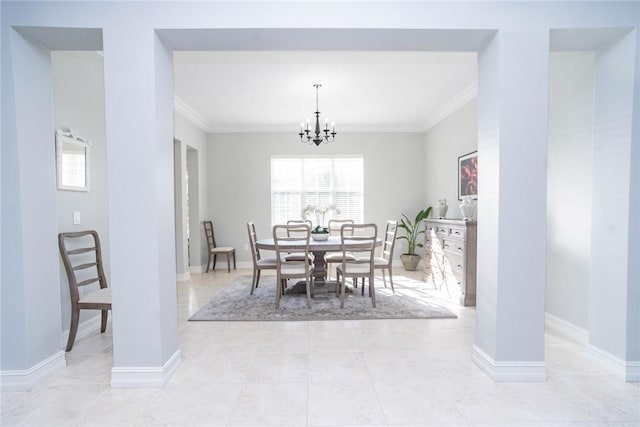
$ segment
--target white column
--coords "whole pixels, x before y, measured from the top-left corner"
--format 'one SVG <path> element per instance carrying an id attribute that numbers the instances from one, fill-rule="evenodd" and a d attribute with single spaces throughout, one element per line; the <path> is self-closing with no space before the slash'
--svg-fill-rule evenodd
<path id="1" fill-rule="evenodd" d="M 473 353 L 474 362 L 496 381 L 543 381 L 547 378 L 544 357 L 544 310 L 546 223 L 546 183 L 549 31 L 519 28 L 501 30 L 479 55 L 478 76 L 478 143 L 479 165 L 477 311 L 476 340 Z"/>
<path id="2" fill-rule="evenodd" d="M 202 215 L 200 201 L 201 197 L 201 183 L 206 175 L 201 173 L 199 162 L 202 157 L 201 152 L 187 147 L 187 167 L 189 175 L 188 189 L 189 197 L 189 225 L 190 229 L 189 244 L 190 266 L 191 272 L 198 273 L 203 273 L 204 263 L 207 259 L 206 252 L 203 248 L 206 244 L 206 238 L 203 234 L 202 219 L 205 215 Z"/>
<path id="3" fill-rule="evenodd" d="M 152 29 L 143 27 L 133 18 L 104 29 L 105 94 L 107 163 L 109 206 L 109 224 L 111 255 L 111 284 L 113 296 L 113 330 L 114 366 L 112 370 L 112 387 L 144 387 L 163 386 L 180 363 L 180 352 L 177 345 L 177 318 L 174 213 L 172 57 Z"/>
<path id="4" fill-rule="evenodd" d="M 594 103 L 594 152 L 591 278 L 589 301 L 589 344 L 593 354 L 608 364 L 627 380 L 640 381 L 640 282 L 639 278 L 640 250 L 640 241 L 638 224 L 640 183 L 638 177 L 639 140 L 638 135 L 638 71 L 636 67 L 638 54 L 637 33 L 633 31 L 597 51 L 596 59 Z M 634 112 L 634 96 L 636 103 Z"/>
<path id="5" fill-rule="evenodd" d="M 187 159 L 186 146 L 182 141 L 174 140 L 174 178 L 175 216 L 176 260 L 176 277 L 178 281 L 184 281 L 190 279 L 189 262 L 188 255 L 189 251 L 188 247 L 187 224 L 187 215 L 188 211 L 187 204 L 187 184 L 186 180 L 187 166 Z"/>
<path id="6" fill-rule="evenodd" d="M 25 391 L 66 366 L 61 333 L 60 266 L 57 244 L 55 149 L 51 66 L 49 51 L 30 41 L 8 26 L 2 26 L 2 109 L 1 178 L 2 192 L 1 227 L 2 231 L 1 260 L 1 294 L 0 323 L 2 327 L 0 333 L 0 370 L 3 391 Z"/>

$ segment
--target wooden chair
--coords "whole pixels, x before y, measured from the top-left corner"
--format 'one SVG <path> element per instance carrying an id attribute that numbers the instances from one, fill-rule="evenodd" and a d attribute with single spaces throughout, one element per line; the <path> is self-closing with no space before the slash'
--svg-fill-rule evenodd
<path id="1" fill-rule="evenodd" d="M 250 295 L 253 295 L 254 290 L 257 288 L 262 270 L 276 270 L 277 266 L 276 258 L 274 257 L 262 258 L 259 250 L 256 245 L 257 240 L 257 236 L 254 222 L 248 222 L 247 225 L 253 264 L 253 270 L 252 285 Z"/>
<path id="2" fill-rule="evenodd" d="M 341 301 L 341 308 L 344 308 L 344 302 L 346 282 L 346 278 L 352 278 L 354 285 L 358 278 L 363 278 L 362 295 L 364 295 L 364 279 L 368 279 L 369 289 L 369 295 L 372 300 L 372 306 L 376 308 L 375 293 L 374 260 L 377 235 L 377 225 L 373 223 L 366 224 L 344 224 L 341 228 L 341 245 L 343 257 L 342 263 L 338 264 L 336 272 Z M 347 246 L 351 247 L 351 253 L 355 256 L 355 260 L 348 260 L 346 256 L 348 251 L 346 249 Z"/>
<path id="3" fill-rule="evenodd" d="M 81 309 L 101 310 L 101 333 L 105 333 L 108 316 L 108 312 L 111 308 L 111 291 L 108 287 L 103 268 L 99 236 L 95 230 L 60 233 L 58 237 L 58 245 L 68 280 L 71 300 L 71 320 L 66 350 L 70 352 L 74 344 L 78 326 Z M 100 287 L 95 287 L 96 282 Z"/>
<path id="4" fill-rule="evenodd" d="M 303 260 L 304 254 L 300 252 L 294 252 L 288 254 L 283 258 L 287 261 L 298 261 Z M 312 222 L 309 220 L 288 220 L 287 223 L 288 225 L 303 224 L 307 224 L 310 230 L 312 227 Z M 304 231 L 294 231 L 288 230 L 288 236 L 291 237 L 300 236 L 304 237 Z M 314 258 L 313 254 L 309 254 L 308 258 L 310 263 L 313 263 Z"/>
<path id="5" fill-rule="evenodd" d="M 374 269 L 378 269 L 382 270 L 383 282 L 386 288 L 387 286 L 386 281 L 385 270 L 389 271 L 389 279 L 392 291 L 395 294 L 392 272 L 392 268 L 393 256 L 397 233 L 397 221 L 388 220 L 386 223 L 385 235 L 380 256 L 376 256 L 374 259 Z"/>
<path id="6" fill-rule="evenodd" d="M 337 264 L 342 262 L 344 256 L 346 256 L 346 259 L 351 261 L 355 259 L 355 256 L 351 253 L 344 254 L 340 252 L 335 252 L 331 253 L 327 253 L 324 257 L 327 271 L 327 280 L 330 274 L 332 264 Z M 342 225 L 347 224 L 354 224 L 354 221 L 349 219 L 340 220 L 336 219 L 331 219 L 333 220 L 329 220 L 328 227 L 330 236 L 340 236 L 340 232 Z"/>
<path id="7" fill-rule="evenodd" d="M 226 255 L 227 259 L 228 272 L 230 272 L 230 258 L 233 257 L 234 270 L 236 269 L 236 265 L 235 250 L 233 247 L 218 247 L 216 244 L 213 226 L 211 221 L 204 221 L 203 223 L 207 240 L 209 250 L 208 255 L 207 267 L 205 272 L 209 272 L 209 266 L 213 258 L 212 270 L 215 270 L 217 255 L 222 254 Z"/>
<path id="8" fill-rule="evenodd" d="M 285 225 L 275 225 L 273 228 L 273 237 L 275 248 L 277 265 L 276 270 L 277 274 L 276 287 L 276 309 L 279 309 L 280 300 L 286 281 L 290 279 L 304 279 L 306 284 L 307 304 L 308 308 L 311 308 L 312 282 L 313 265 L 308 262 L 310 251 L 309 253 L 310 227 L 306 224 L 289 224 Z M 288 245 L 295 242 L 297 245 L 305 247 L 303 251 L 300 251 L 301 257 L 297 260 L 285 260 L 284 258 L 291 249 Z"/>

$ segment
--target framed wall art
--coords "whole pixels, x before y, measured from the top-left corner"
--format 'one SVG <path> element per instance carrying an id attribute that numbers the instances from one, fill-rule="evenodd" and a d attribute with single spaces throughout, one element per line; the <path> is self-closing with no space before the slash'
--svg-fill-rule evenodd
<path id="1" fill-rule="evenodd" d="M 474 199 L 477 199 L 478 189 L 478 158 L 477 151 L 472 152 L 458 157 L 458 199 L 461 200 L 463 196 L 470 196 Z"/>

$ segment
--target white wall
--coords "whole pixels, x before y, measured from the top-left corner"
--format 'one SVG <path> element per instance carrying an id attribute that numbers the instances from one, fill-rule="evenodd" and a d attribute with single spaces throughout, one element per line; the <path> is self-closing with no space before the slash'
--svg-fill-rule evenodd
<path id="1" fill-rule="evenodd" d="M 477 150 L 477 118 L 476 103 L 475 98 L 427 131 L 424 136 L 425 146 L 425 159 L 424 164 L 426 204 L 435 207 L 439 199 L 446 198 L 448 206 L 446 218 L 463 218 L 459 207 L 460 203 L 458 199 L 458 157 Z M 481 159 L 479 159 L 479 167 L 481 167 Z"/>
<path id="2" fill-rule="evenodd" d="M 628 298 L 632 295 L 638 295 L 639 282 L 629 282 L 629 266 L 638 263 L 638 258 L 628 251 L 636 244 L 633 239 L 638 235 L 630 234 L 630 222 L 638 219 L 630 217 L 632 194 L 638 192 L 638 182 L 632 181 L 631 169 L 638 167 L 632 163 L 632 155 L 640 140 L 632 138 L 632 126 L 634 114 L 634 85 L 638 71 L 635 67 L 634 53 L 638 50 L 635 32 L 631 31 L 622 37 L 598 50 L 596 54 L 594 104 L 594 134 L 592 226 L 591 276 L 589 322 L 589 344 L 629 378 L 640 379 L 640 365 L 631 366 L 624 363 L 628 354 L 638 358 L 638 335 L 637 304 L 628 305 Z"/>
<path id="3" fill-rule="evenodd" d="M 196 209 L 190 209 L 189 217 L 190 225 L 190 261 L 191 271 L 197 272 L 201 271 L 207 259 L 206 244 L 202 223 L 208 217 L 207 190 L 207 169 L 207 134 L 189 121 L 179 113 L 175 113 L 175 137 L 181 142 L 186 168 L 188 165 L 190 175 L 189 188 L 190 206 Z"/>
<path id="4" fill-rule="evenodd" d="M 75 129 L 83 137 L 91 140 L 90 177 L 90 192 L 57 190 L 57 215 L 59 232 L 79 231 L 90 229 L 96 230 L 100 236 L 105 273 L 109 284 L 109 248 L 107 210 L 104 93 L 103 58 L 95 52 L 88 51 L 80 52 L 53 51 L 51 55 L 52 60 L 54 117 L 56 130 L 62 127 Z M 70 299 L 68 281 L 62 262 L 60 260 L 60 282 L 62 330 L 68 332 L 70 323 Z M 82 310 L 80 319 L 81 325 L 77 339 L 82 337 L 82 323 L 92 318 L 98 319 L 101 312 L 92 310 Z M 81 225 L 73 225 L 73 211 L 81 212 Z"/>
<path id="5" fill-rule="evenodd" d="M 259 237 L 268 237 L 271 232 L 270 203 L 270 158 L 275 155 L 290 155 L 315 156 L 349 154 L 362 154 L 364 159 L 364 205 L 365 221 L 375 222 L 382 228 L 388 219 L 398 219 L 402 211 L 413 217 L 424 205 L 424 187 L 423 166 L 424 150 L 423 135 L 415 133 L 390 134 L 338 134 L 334 143 L 317 147 L 301 143 L 293 128 L 291 133 L 253 134 L 210 134 L 208 155 L 209 177 L 209 215 L 214 224 L 217 244 L 235 246 L 239 262 L 250 262 L 250 252 L 244 249 L 248 242 L 246 222 L 255 221 Z M 398 241 L 396 256 L 405 251 L 404 241 Z"/>
<path id="6" fill-rule="evenodd" d="M 591 52 L 554 52 L 550 58 L 548 170 L 547 197 L 547 267 L 546 312 L 584 330 L 588 329 L 588 300 L 590 276 L 592 175 L 593 171 L 593 93 L 595 54 Z"/>

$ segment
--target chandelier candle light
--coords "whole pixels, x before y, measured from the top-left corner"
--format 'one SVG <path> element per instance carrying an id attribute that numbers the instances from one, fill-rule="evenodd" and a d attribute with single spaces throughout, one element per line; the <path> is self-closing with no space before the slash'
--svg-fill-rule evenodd
<path id="1" fill-rule="evenodd" d="M 315 123 L 315 131 L 311 134 L 310 121 L 308 118 L 306 124 L 301 121 L 299 135 L 303 143 L 314 143 L 318 147 L 322 142 L 326 143 L 333 142 L 336 134 L 335 129 L 335 122 L 332 122 L 330 130 L 328 119 L 325 119 L 324 129 L 321 131 L 319 115 L 320 115 L 318 104 L 318 90 L 322 85 L 318 83 L 313 85 L 316 89 L 316 109 L 315 114 L 316 118 Z M 321 134 L 323 130 L 324 135 Z"/>

